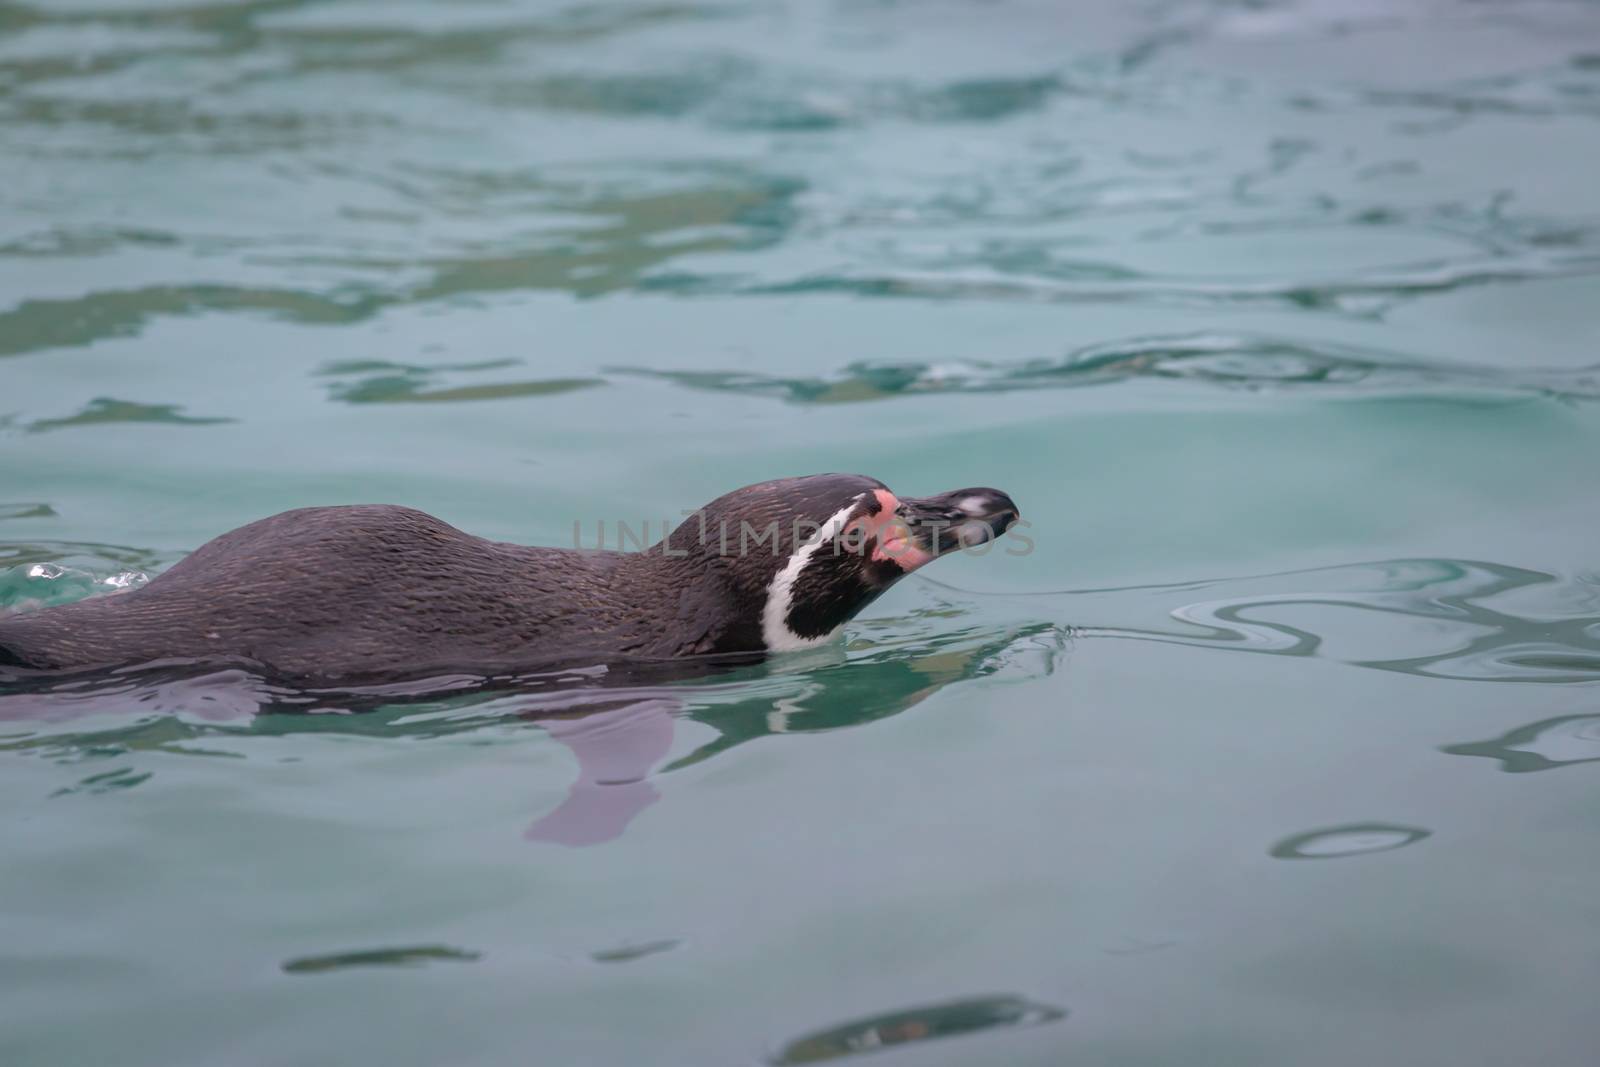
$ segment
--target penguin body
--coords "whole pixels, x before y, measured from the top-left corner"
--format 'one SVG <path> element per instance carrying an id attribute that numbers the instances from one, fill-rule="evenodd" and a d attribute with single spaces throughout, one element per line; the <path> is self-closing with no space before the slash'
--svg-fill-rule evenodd
<path id="1" fill-rule="evenodd" d="M 245 661 L 287 678 L 326 681 L 426 675 L 454 670 L 511 671 L 553 664 L 781 651 L 821 644 L 897 578 L 983 532 L 998 537 L 1017 519 L 1016 506 L 998 490 L 971 489 L 904 503 L 870 477 L 830 474 L 760 483 L 717 498 L 649 550 L 631 552 L 530 547 L 477 538 L 422 512 L 400 506 L 366 505 L 297 509 L 254 522 L 211 540 L 140 589 L 0 618 L 0 663 L 44 672 L 176 661 Z"/>

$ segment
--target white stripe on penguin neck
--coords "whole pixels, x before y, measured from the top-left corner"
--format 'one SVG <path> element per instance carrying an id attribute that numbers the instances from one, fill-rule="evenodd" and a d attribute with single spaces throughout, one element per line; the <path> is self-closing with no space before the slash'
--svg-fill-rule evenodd
<path id="1" fill-rule="evenodd" d="M 842 626 L 822 635 L 809 638 L 801 636 L 790 629 L 786 621 L 792 607 L 793 585 L 819 547 L 831 541 L 841 530 L 866 494 L 862 493 L 824 522 L 815 534 L 799 546 L 768 586 L 762 619 L 763 640 L 768 650 L 774 652 L 794 651 L 818 647 L 832 640 Z"/>

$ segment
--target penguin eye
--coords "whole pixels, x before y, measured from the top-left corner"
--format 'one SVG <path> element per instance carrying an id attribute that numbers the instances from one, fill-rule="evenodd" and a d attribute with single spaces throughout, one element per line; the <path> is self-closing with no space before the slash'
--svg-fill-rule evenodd
<path id="1" fill-rule="evenodd" d="M 886 491 L 872 494 L 864 494 L 861 498 L 861 507 L 850 523 L 851 527 L 858 528 L 858 544 L 870 547 L 884 540 L 897 528 L 903 528 L 904 523 L 895 509 L 895 502 L 892 496 L 885 502 Z"/>
<path id="2" fill-rule="evenodd" d="M 845 525 L 838 534 L 837 541 L 841 552 L 857 555 L 864 554 L 871 546 L 874 533 L 869 516 L 858 516 Z"/>
<path id="3" fill-rule="evenodd" d="M 910 525 L 898 511 L 886 510 L 879 502 L 873 501 L 866 511 L 852 520 L 840 534 L 840 550 L 880 565 L 890 563 L 899 564 L 902 571 L 913 569 L 922 562 Z"/>

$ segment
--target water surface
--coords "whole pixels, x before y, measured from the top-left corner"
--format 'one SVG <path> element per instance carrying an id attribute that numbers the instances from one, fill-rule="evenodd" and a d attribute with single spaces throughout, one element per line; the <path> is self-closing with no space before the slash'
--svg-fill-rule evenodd
<path id="1" fill-rule="evenodd" d="M 860 1056 L 900 1063 L 1266 1065 L 1592 1063 L 1600 793 L 1600 209 L 1600 11 L 1581 1 L 716 3 L 65 0 L 0 8 L 0 608 L 35 607 L 133 585 L 227 528 L 296 505 L 406 503 L 496 539 L 567 545 L 574 521 L 663 519 L 742 484 L 788 474 L 860 470 L 911 494 L 994 483 L 1033 521 L 1031 554 L 946 561 L 877 602 L 834 651 L 684 679 L 526 678 L 502 690 L 299 694 L 241 670 L 120 675 L 56 694 L 0 693 L 0 1061 L 11 1064 L 801 1063 Z"/>

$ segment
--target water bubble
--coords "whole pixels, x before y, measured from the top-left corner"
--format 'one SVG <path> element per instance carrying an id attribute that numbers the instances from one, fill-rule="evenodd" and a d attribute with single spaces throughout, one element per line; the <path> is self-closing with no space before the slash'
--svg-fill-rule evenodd
<path id="1" fill-rule="evenodd" d="M 146 573 L 136 570 L 130 570 L 111 575 L 101 580 L 100 584 L 119 591 L 129 590 L 146 584 L 150 579 Z"/>
<path id="2" fill-rule="evenodd" d="M 41 561 L 0 568 L 0 609 L 22 609 L 29 610 L 69 603 L 92 596 L 126 591 L 145 584 L 149 579 L 144 571 L 131 568 L 101 577 L 94 571 L 47 561 Z"/>

